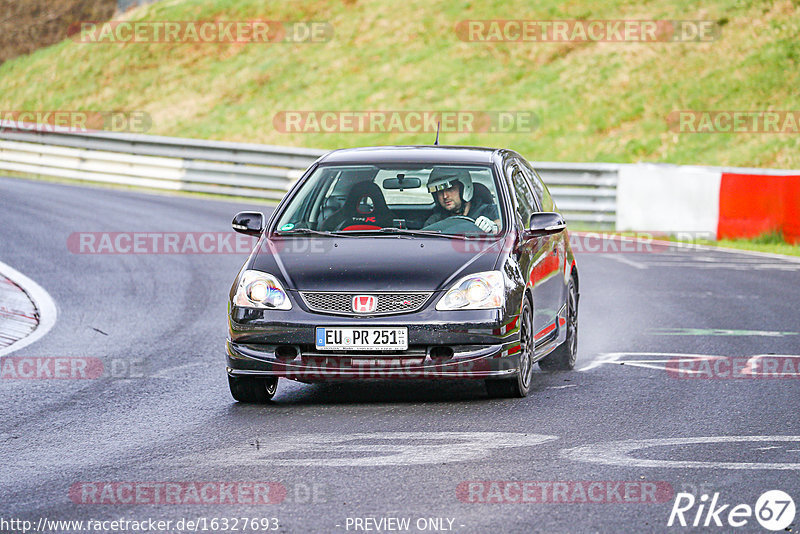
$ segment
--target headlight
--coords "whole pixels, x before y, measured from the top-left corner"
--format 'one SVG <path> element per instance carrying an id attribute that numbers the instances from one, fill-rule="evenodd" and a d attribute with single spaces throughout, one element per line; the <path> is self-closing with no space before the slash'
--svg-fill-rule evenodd
<path id="1" fill-rule="evenodd" d="M 241 275 L 234 299 L 234 304 L 243 307 L 288 310 L 292 308 L 291 302 L 279 281 L 270 274 L 254 270 L 247 270 Z"/>
<path id="2" fill-rule="evenodd" d="M 436 310 L 477 309 L 484 309 L 499 308 L 505 305 L 505 291 L 503 274 L 499 271 L 489 271 L 466 276 L 458 281 L 439 301 L 436 306 Z"/>

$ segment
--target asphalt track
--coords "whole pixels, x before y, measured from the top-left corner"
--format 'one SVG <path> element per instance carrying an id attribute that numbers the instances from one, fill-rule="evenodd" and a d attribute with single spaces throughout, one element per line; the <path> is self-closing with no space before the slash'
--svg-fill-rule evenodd
<path id="1" fill-rule="evenodd" d="M 664 369 L 667 360 L 689 354 L 746 360 L 754 355 L 783 354 L 782 363 L 800 361 L 800 262 L 748 255 L 672 248 L 658 253 L 578 253 L 581 287 L 578 370 L 564 373 L 537 373 L 528 399 L 491 401 L 478 381 L 305 384 L 282 380 L 271 406 L 245 406 L 231 401 L 224 372 L 227 291 L 245 254 L 76 254 L 66 244 L 74 232 L 228 232 L 233 213 L 255 206 L 233 202 L 0 178 L 0 260 L 39 283 L 52 297 L 58 309 L 58 321 L 46 335 L 11 356 L 96 358 L 104 362 L 104 376 L 89 380 L 0 379 L 0 518 L 31 520 L 148 519 L 277 518 L 279 532 L 354 532 L 377 526 L 354 519 L 409 518 L 409 532 L 440 531 L 417 521 L 438 518 L 454 532 L 595 532 L 732 531 L 732 527 L 666 527 L 676 492 L 719 494 L 719 504 L 754 504 L 765 490 L 782 489 L 800 506 L 800 377 L 680 378 Z M 276 483 L 278 504 L 215 503 L 148 504 L 145 493 L 129 503 L 91 504 L 84 483 L 194 482 L 266 481 Z M 652 482 L 669 491 L 663 502 L 579 502 L 480 502 L 480 492 L 460 493 L 469 481 L 563 482 L 620 481 Z M 753 516 L 739 532 L 765 532 Z M 612 444 L 624 440 L 656 440 L 643 443 Z M 691 524 L 698 506 L 685 514 Z"/>

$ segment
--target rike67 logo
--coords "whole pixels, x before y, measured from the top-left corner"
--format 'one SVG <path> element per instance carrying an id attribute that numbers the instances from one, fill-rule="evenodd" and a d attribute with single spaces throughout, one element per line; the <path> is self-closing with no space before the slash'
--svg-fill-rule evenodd
<path id="1" fill-rule="evenodd" d="M 732 505 L 720 503 L 720 493 L 714 493 L 709 503 L 709 496 L 703 493 L 698 500 L 692 493 L 677 493 L 668 521 L 667 526 L 718 527 L 726 526 L 735 528 L 747 526 L 754 515 L 759 524 L 764 528 L 771 531 L 778 531 L 786 529 L 791 525 L 795 517 L 796 510 L 794 500 L 786 493 L 779 490 L 771 490 L 762 494 L 757 500 L 754 508 L 747 504 Z"/>

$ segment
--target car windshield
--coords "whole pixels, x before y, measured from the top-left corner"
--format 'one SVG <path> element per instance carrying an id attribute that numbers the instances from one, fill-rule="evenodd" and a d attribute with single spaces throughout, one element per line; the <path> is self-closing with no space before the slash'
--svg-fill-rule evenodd
<path id="1" fill-rule="evenodd" d="M 414 233 L 435 235 L 492 236 L 502 232 L 504 219 L 495 176 L 491 166 L 484 165 L 405 164 L 401 165 L 375 165 L 321 166 L 307 179 L 280 216 L 275 228 L 281 234 L 312 234 L 308 231 L 356 234 L 383 234 Z"/>

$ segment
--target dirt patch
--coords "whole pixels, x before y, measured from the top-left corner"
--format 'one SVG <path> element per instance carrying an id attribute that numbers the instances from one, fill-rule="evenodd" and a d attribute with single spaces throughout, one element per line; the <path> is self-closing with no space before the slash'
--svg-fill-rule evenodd
<path id="1" fill-rule="evenodd" d="M 0 63 L 21 55 L 28 54 L 36 50 L 59 42 L 66 38 L 78 22 L 85 21 L 107 21 L 116 13 L 117 0 L 0 0 Z"/>

